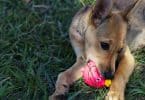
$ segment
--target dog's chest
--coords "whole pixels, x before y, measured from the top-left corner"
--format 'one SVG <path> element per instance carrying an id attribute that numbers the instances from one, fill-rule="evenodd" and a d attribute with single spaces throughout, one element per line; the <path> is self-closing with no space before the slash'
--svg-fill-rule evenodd
<path id="1" fill-rule="evenodd" d="M 129 28 L 127 36 L 127 41 L 132 51 L 136 50 L 137 49 L 141 48 L 145 46 L 145 0 L 140 0 L 140 2 L 139 0 L 133 9 L 132 9 L 128 16 L 129 21 L 128 25 L 129 23 Z"/>

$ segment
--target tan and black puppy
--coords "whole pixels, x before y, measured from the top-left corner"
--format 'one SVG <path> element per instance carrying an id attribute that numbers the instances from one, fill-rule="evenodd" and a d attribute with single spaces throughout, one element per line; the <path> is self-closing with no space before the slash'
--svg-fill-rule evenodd
<path id="1" fill-rule="evenodd" d="M 97 0 L 96 5 L 94 6 L 88 6 L 84 8 L 81 9 L 75 16 L 72 21 L 72 23 L 70 27 L 69 32 L 71 43 L 73 47 L 77 57 L 76 62 L 74 65 L 65 71 L 59 74 L 56 84 L 56 88 L 55 91 L 51 97 L 50 95 L 50 100 L 62 100 L 62 96 L 66 94 L 69 90 L 70 85 L 74 83 L 77 80 L 82 77 L 81 70 L 81 69 L 85 63 L 86 64 L 88 60 L 93 60 L 100 71 L 105 77 L 110 77 L 114 76 L 109 92 L 106 97 L 105 99 L 108 100 L 123 100 L 125 99 L 124 94 L 125 88 L 130 76 L 132 73 L 134 69 L 134 58 L 132 55 L 128 46 L 128 42 L 126 39 L 127 36 L 127 39 L 131 37 L 131 34 L 127 35 L 128 31 L 128 26 L 127 15 L 131 9 L 137 2 L 134 0 L 131 3 L 132 6 L 128 5 L 126 6 L 127 10 L 126 11 L 123 7 L 124 12 L 122 11 L 117 11 L 112 9 L 114 9 L 113 5 L 116 4 L 116 9 L 117 7 L 122 10 L 119 5 L 120 4 L 119 0 L 114 1 L 110 0 Z M 132 36 L 132 40 L 136 38 Z M 129 41 L 130 44 L 133 41 Z"/>

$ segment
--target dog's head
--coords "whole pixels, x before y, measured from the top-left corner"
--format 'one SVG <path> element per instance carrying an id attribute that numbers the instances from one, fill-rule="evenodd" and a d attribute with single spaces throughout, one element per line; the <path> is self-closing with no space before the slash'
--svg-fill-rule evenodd
<path id="1" fill-rule="evenodd" d="M 118 58 L 118 57 L 124 51 L 126 44 L 125 40 L 126 42 L 127 25 L 125 17 L 125 15 L 126 11 L 124 14 L 121 12 L 112 11 L 112 8 L 113 4 L 112 0 L 96 0 L 98 1 L 95 6 L 96 7 L 93 7 L 91 12 L 90 15 L 89 24 L 86 31 L 85 36 L 85 44 L 86 56 L 87 60 L 93 60 L 96 64 L 99 70 L 107 76 L 108 76 L 112 77 L 116 69 L 116 62 Z"/>

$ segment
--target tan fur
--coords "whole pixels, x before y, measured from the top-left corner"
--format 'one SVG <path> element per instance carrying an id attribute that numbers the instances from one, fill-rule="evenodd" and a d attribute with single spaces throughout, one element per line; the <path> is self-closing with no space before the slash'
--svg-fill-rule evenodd
<path id="1" fill-rule="evenodd" d="M 105 99 L 108 100 L 123 100 L 125 99 L 124 94 L 125 88 L 131 74 L 132 74 L 134 67 L 134 58 L 131 53 L 128 44 L 132 42 L 130 40 L 128 43 L 128 38 L 132 37 L 131 36 L 127 34 L 128 24 L 128 23 L 122 14 L 122 11 L 111 11 L 110 7 L 112 7 L 112 3 L 109 3 L 111 4 L 106 7 L 108 7 L 104 13 L 103 17 L 107 17 L 109 14 L 109 18 L 105 19 L 101 24 L 101 22 L 98 16 L 95 11 L 98 11 L 98 8 L 96 7 L 89 6 L 81 9 L 75 16 L 72 21 L 69 31 L 70 40 L 75 52 L 77 57 L 76 62 L 73 66 L 68 69 L 60 74 L 56 83 L 56 89 L 52 96 L 50 96 L 50 100 L 56 100 L 60 99 L 61 100 L 58 95 L 65 95 L 65 93 L 69 91 L 69 86 L 72 84 L 82 76 L 81 72 L 81 68 L 85 65 L 88 60 L 94 60 L 96 64 L 101 72 L 106 72 L 104 71 L 111 70 L 114 74 L 114 79 L 112 80 L 112 84 L 108 93 Z M 102 49 L 100 45 L 101 42 L 109 43 L 111 48 L 107 51 Z M 119 62 L 117 70 L 115 64 L 118 59 Z M 110 0 L 105 0 L 108 2 L 113 2 Z M 100 1 L 99 3 L 103 3 L 104 0 Z M 125 4 L 125 6 L 123 9 L 128 8 Z M 135 4 L 135 0 L 131 1 Z M 98 3 L 95 5 L 99 6 L 99 4 Z M 120 6 L 116 4 L 116 8 L 117 6 L 119 7 Z M 127 41 L 126 38 L 126 34 L 127 36 Z M 136 48 L 135 49 L 131 49 L 131 50 L 135 50 Z M 140 48 L 139 46 L 138 44 L 138 48 Z M 119 51 L 123 49 L 121 52 Z"/>

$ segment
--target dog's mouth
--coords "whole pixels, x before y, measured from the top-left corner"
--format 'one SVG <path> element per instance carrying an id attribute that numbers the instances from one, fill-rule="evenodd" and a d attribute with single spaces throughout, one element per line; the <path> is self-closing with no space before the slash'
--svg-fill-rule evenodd
<path id="1" fill-rule="evenodd" d="M 114 78 L 114 76 L 111 71 L 102 71 L 101 68 L 96 60 L 94 61 L 94 60 L 91 59 L 91 60 L 89 59 L 86 64 L 89 68 L 96 68 L 98 72 L 97 73 L 99 73 L 99 75 L 101 75 L 103 77 L 107 79 L 113 79 Z M 96 62 L 95 61 L 96 61 Z"/>

